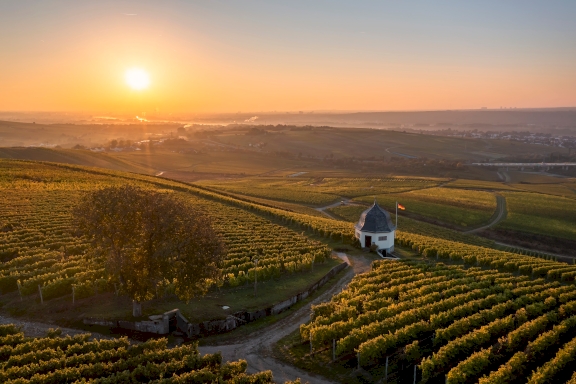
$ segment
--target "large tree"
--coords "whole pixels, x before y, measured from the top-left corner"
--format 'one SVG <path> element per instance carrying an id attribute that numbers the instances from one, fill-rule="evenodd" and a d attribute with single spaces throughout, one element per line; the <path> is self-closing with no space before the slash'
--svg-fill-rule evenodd
<path id="1" fill-rule="evenodd" d="M 196 296 L 206 293 L 211 283 L 220 278 L 220 268 L 224 253 L 223 243 L 212 227 L 210 218 L 198 208 L 169 191 L 158 191 L 130 185 L 103 188 L 86 194 L 72 213 L 77 230 L 91 241 L 93 254 L 104 257 L 107 271 L 111 278 L 120 283 L 122 289 L 133 301 L 133 316 L 141 316 L 141 302 L 153 299 L 158 284 L 162 282 L 170 284 L 179 298 L 187 301 Z"/>

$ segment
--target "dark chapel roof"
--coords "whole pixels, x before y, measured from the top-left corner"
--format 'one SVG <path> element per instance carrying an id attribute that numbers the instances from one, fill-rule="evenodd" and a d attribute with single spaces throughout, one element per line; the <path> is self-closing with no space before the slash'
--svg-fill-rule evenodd
<path id="1" fill-rule="evenodd" d="M 390 232 L 395 229 L 394 225 L 392 223 L 391 218 L 389 213 L 383 209 L 375 202 L 370 208 L 369 208 L 362 213 L 358 222 L 355 227 L 357 229 L 361 231 L 372 232 Z"/>

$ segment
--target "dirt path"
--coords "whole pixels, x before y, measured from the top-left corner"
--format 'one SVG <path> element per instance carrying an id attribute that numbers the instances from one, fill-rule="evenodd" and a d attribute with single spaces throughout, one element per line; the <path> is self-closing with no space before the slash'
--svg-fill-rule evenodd
<path id="1" fill-rule="evenodd" d="M 209 346 L 203 346 L 199 348 L 201 353 L 210 353 L 221 352 L 224 360 L 231 361 L 241 359 L 247 360 L 249 373 L 264 370 L 272 370 L 276 383 L 282 383 L 299 378 L 304 382 L 323 384 L 332 383 L 328 380 L 283 363 L 274 358 L 272 349 L 275 343 L 285 336 L 298 329 L 300 325 L 309 321 L 311 305 L 330 300 L 333 295 L 341 291 L 357 273 L 369 271 L 371 261 L 363 256 L 350 257 L 343 253 L 336 253 L 341 259 L 352 262 L 352 267 L 345 270 L 337 283 L 321 295 L 289 316 L 276 323 L 249 336 L 237 340 L 232 344 Z"/>
<path id="2" fill-rule="evenodd" d="M 507 211 L 506 208 L 506 200 L 504 196 L 497 194 L 495 194 L 497 202 L 496 212 L 496 216 L 491 222 L 486 225 L 464 232 L 469 234 L 478 232 L 491 227 L 495 225 L 501 221 L 506 218 Z"/>
<path id="3" fill-rule="evenodd" d="M 326 216 L 333 219 L 339 220 L 339 219 L 328 212 L 326 212 L 326 210 L 332 208 L 343 205 L 351 206 L 358 206 L 362 204 L 355 203 L 350 199 L 341 197 L 339 201 L 329 205 L 322 207 L 313 208 L 317 211 L 320 212 Z"/>
<path id="4" fill-rule="evenodd" d="M 311 305 L 330 300 L 332 296 L 343 290 L 356 274 L 366 272 L 370 269 L 371 260 L 363 256 L 349 256 L 344 253 L 334 253 L 351 266 L 344 270 L 335 284 L 315 299 L 289 316 L 252 335 L 237 339 L 231 344 L 198 347 L 202 354 L 221 352 L 225 361 L 232 361 L 243 359 L 248 361 L 248 372 L 253 373 L 265 370 L 271 370 L 277 383 L 283 383 L 300 377 L 304 383 L 317 384 L 327 384 L 332 382 L 324 378 L 314 375 L 282 362 L 273 357 L 272 348 L 280 339 L 298 329 L 300 325 L 309 321 Z M 59 327 L 52 324 L 23 320 L 0 314 L 0 324 L 15 324 L 20 326 L 27 337 L 44 337 L 50 328 L 60 328 L 63 335 L 73 335 L 87 333 L 86 331 Z M 112 337 L 96 333 L 91 333 L 94 338 L 111 339 Z"/>

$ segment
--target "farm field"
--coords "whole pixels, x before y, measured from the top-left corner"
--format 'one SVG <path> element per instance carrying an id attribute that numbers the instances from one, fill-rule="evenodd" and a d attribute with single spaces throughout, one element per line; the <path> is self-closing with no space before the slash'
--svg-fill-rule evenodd
<path id="1" fill-rule="evenodd" d="M 290 180 L 270 178 L 262 179 L 243 179 L 236 181 L 216 182 L 218 181 L 207 181 L 199 182 L 199 185 L 209 186 L 214 189 L 268 199 L 318 206 L 326 205 L 337 201 L 339 197 L 336 194 L 324 193 L 315 188 L 310 186 L 310 180 L 294 179 Z"/>
<path id="2" fill-rule="evenodd" d="M 409 191 L 434 187 L 441 183 L 445 179 L 409 178 L 400 177 L 378 178 L 339 178 L 329 177 L 309 178 L 304 175 L 299 177 L 277 178 L 278 177 L 254 178 L 221 181 L 207 180 L 198 182 L 199 185 L 209 186 L 214 189 L 246 195 L 275 200 L 286 201 L 315 206 L 320 206 L 332 203 L 343 197 L 354 197 L 378 194 Z"/>
<path id="3" fill-rule="evenodd" d="M 476 180 L 462 179 L 458 179 L 449 182 L 443 186 L 447 188 L 464 189 L 491 190 L 516 190 L 516 188 L 501 182 L 491 181 Z"/>
<path id="4" fill-rule="evenodd" d="M 271 371 L 247 374 L 247 361 L 223 362 L 221 354 L 199 354 L 196 343 L 168 348 L 166 339 L 153 339 L 134 345 L 125 337 L 113 340 L 93 339 L 89 333 L 63 337 L 58 330 L 50 330 L 46 337 L 34 338 L 26 337 L 15 325 L 0 325 L 0 348 L 2 352 L 3 362 L 0 368 L 0 381 L 4 383 L 56 383 L 86 381 L 103 383 L 114 382 L 137 382 L 176 383 L 193 382 L 274 383 Z"/>
<path id="5" fill-rule="evenodd" d="M 287 151 L 304 155 L 316 154 L 322 156 L 331 155 L 343 157 L 383 156 L 389 158 L 395 156 L 409 155 L 415 157 L 481 160 L 488 158 L 498 158 L 517 153 L 546 153 L 546 148 L 541 146 L 524 144 L 519 145 L 505 140 L 491 140 L 489 144 L 484 141 L 465 138 L 431 136 L 422 134 L 402 132 L 394 130 L 380 130 L 376 129 L 316 127 L 310 130 L 284 130 L 280 131 L 272 130 L 268 134 L 254 135 L 245 135 L 234 132 L 224 132 L 212 139 L 226 145 L 236 145 L 247 148 L 256 143 L 262 142 L 266 143 L 264 148 L 268 151 Z"/>
<path id="6" fill-rule="evenodd" d="M 406 207 L 408 212 L 462 227 L 473 227 L 488 222 L 492 216 L 496 208 L 496 200 L 494 195 L 489 192 L 440 188 L 431 188 L 418 191 L 412 191 L 404 193 L 377 195 L 373 197 L 365 196 L 354 200 L 368 203 L 376 198 L 380 205 L 387 208 L 390 211 L 394 211 L 396 200 Z"/>
<path id="7" fill-rule="evenodd" d="M 225 240 L 227 253 L 222 272 L 226 279 L 225 287 L 240 287 L 254 280 L 255 273 L 261 283 L 304 273 L 308 278 L 295 280 L 297 284 L 282 282 L 286 296 L 303 289 L 322 271 L 326 271 L 335 264 L 330 260 L 330 250 L 323 244 L 244 209 L 201 197 L 185 192 L 181 184 L 180 190 L 173 189 L 178 185 L 160 179 L 140 177 L 107 171 L 95 172 L 86 169 L 35 163 L 2 160 L 0 164 L 0 229 L 0 290 L 3 295 L 19 292 L 24 298 L 36 299 L 39 285 L 45 300 L 71 296 L 73 286 L 77 299 L 93 296 L 97 293 L 113 292 L 116 287 L 108 280 L 100 260 L 89 258 L 86 252 L 88 246 L 84 240 L 71 235 L 69 211 L 83 192 L 110 185 L 130 182 L 150 188 L 159 188 L 179 194 L 202 208 L 213 218 L 215 228 Z M 159 295 L 170 294 L 170 287 L 158 286 Z M 259 257 L 259 267 L 254 269 L 253 257 Z M 314 275 L 306 272 L 311 270 L 313 261 L 317 263 Z M 306 215 L 309 221 L 320 220 Z M 286 212 L 296 217 L 300 214 Z M 247 208 L 252 203 L 244 203 Z M 213 310 L 206 315 L 213 315 Z"/>
<path id="8" fill-rule="evenodd" d="M 576 209 L 576 200 L 574 199 L 538 193 L 516 192 L 503 192 L 507 202 L 508 212 L 507 219 L 499 224 L 498 228 L 518 230 L 520 231 L 569 239 L 576 240 L 576 216 L 574 213 Z"/>
<path id="9" fill-rule="evenodd" d="M 440 382 L 456 383 L 481 382 L 564 382 L 572 376 L 573 368 L 566 362 L 576 357 L 576 289 L 573 283 L 564 284 L 560 281 L 572 281 L 576 268 L 565 264 L 495 251 L 486 254 L 478 248 L 473 259 L 467 259 L 473 252 L 473 246 L 462 247 L 458 258 L 450 252 L 459 248 L 458 243 L 443 243 L 451 247 L 433 249 L 424 242 L 402 240 L 400 244 L 418 246 L 422 255 L 436 255 L 451 262 L 461 260 L 465 265 L 453 265 L 440 262 L 410 261 L 377 261 L 370 272 L 356 277 L 343 292 L 334 296 L 330 302 L 313 307 L 312 321 L 300 327 L 300 336 L 305 343 L 302 347 L 318 351 L 315 357 L 316 364 L 324 364 L 331 360 L 335 339 L 336 370 L 358 365 L 369 372 L 373 381 L 382 379 L 388 366 L 388 378 L 393 381 L 411 379 L 416 365 L 419 383 Z M 509 257 L 516 260 L 516 267 L 508 268 Z M 551 280 L 540 278 L 545 275 L 558 277 Z M 564 280 L 559 273 L 567 270 Z"/>
<path id="10" fill-rule="evenodd" d="M 415 220 L 404 216 L 398 216 L 398 231 L 401 233 L 408 233 L 428 236 L 432 236 L 443 239 L 487 247 L 494 247 L 494 241 L 471 234 L 466 234 L 450 229 L 420 221 Z M 328 209 L 328 212 L 342 219 L 353 223 L 357 222 L 361 214 L 368 207 L 357 205 L 345 205 Z M 395 223 L 395 214 L 391 211 L 391 218 Z"/>
<path id="11" fill-rule="evenodd" d="M 120 159 L 113 155 L 106 153 L 101 153 L 83 150 L 59 149 L 57 150 L 45 148 L 0 148 L 0 159 L 16 159 L 38 161 L 63 163 L 77 165 L 89 166 L 109 169 L 114 170 L 147 174 L 154 174 L 155 170 L 147 166 Z"/>
<path id="12" fill-rule="evenodd" d="M 483 380 L 488 383 L 511 369 L 525 377 L 563 379 L 573 372 L 555 363 L 574 348 L 569 341 L 576 336 L 576 267 L 543 258 L 499 251 L 490 240 L 400 216 L 397 244 L 402 253 L 416 253 L 411 261 L 393 262 L 377 261 L 369 274 L 360 275 L 341 293 L 313 309 L 312 322 L 300 328 L 302 340 L 310 340 L 318 356 L 331 354 L 332 339 L 337 340 L 335 353 L 345 366 L 358 362 L 373 377 L 382 377 L 383 358 L 389 356 L 389 371 L 400 376 L 411 373 L 400 368 L 416 366 L 420 381 L 433 382 L 447 378 L 450 383 Z M 99 259 L 88 258 L 86 241 L 71 234 L 69 211 L 83 192 L 109 185 L 129 183 L 177 194 L 201 207 L 214 219 L 215 228 L 224 238 L 228 251 L 222 272 L 226 278 L 221 287 L 213 287 L 207 297 L 193 300 L 188 305 L 171 298 L 171 286 L 159 286 L 157 298 L 144 304 L 144 314 L 149 315 L 178 307 L 193 322 L 228 316 L 224 304 L 232 311 L 265 307 L 302 290 L 339 262 L 330 257 L 330 250 L 321 239 L 337 244 L 351 244 L 352 224 L 366 207 L 350 205 L 333 207 L 329 211 L 349 221 L 341 221 L 310 215 L 294 209 L 295 203 L 268 204 L 274 199 L 240 199 L 215 192 L 212 182 L 189 185 L 160 178 L 91 168 L 0 159 L 0 291 L 0 304 L 14 313 L 39 317 L 45 310 L 38 304 L 38 285 L 50 309 L 45 319 L 64 313 L 78 320 L 84 316 L 124 319 L 130 317 L 130 300 L 113 294 L 115 287 L 106 274 Z M 409 191 L 382 196 L 415 195 L 424 201 L 455 202 L 464 206 L 491 207 L 493 194 L 489 192 L 438 187 L 439 180 L 396 178 L 344 180 L 299 178 L 279 178 L 269 185 L 271 178 L 257 178 L 263 188 L 292 190 L 320 187 L 327 191 L 356 187 L 355 194 L 365 188 L 413 188 Z M 516 194 L 523 203 L 536 204 L 522 196 L 534 193 L 501 191 L 502 194 Z M 251 284 L 257 274 L 261 296 L 254 298 Z M 77 306 L 71 309 L 71 287 L 76 291 Z M 257 270 L 251 260 L 257 256 L 260 261 Z M 503 336 L 507 337 L 506 345 L 497 341 Z M 537 355 L 532 346 L 542 346 Z M 401 200 L 410 210 L 412 203 Z M 553 372 L 551 364 L 562 368 Z M 528 206 L 529 211 L 545 214 Z"/>

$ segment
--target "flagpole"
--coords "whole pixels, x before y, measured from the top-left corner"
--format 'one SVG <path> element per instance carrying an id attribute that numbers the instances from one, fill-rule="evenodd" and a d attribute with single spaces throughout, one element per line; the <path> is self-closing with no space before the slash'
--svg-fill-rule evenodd
<path id="1" fill-rule="evenodd" d="M 398 215 L 398 203 L 396 200 L 396 227 L 397 229 Z"/>

